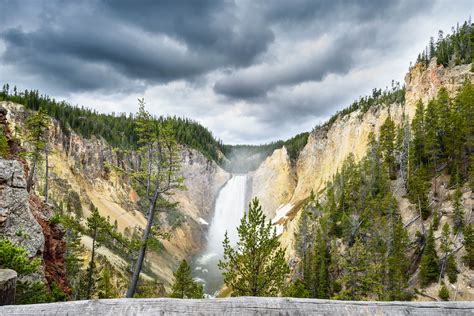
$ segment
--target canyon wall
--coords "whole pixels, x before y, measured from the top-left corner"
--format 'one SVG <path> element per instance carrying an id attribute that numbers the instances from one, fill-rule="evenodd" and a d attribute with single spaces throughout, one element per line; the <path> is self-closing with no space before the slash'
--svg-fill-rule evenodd
<path id="1" fill-rule="evenodd" d="M 133 152 L 122 153 L 113 149 L 105 140 L 93 136 L 87 139 L 70 130 L 64 131 L 55 120 L 51 120 L 49 165 L 50 169 L 50 199 L 60 204 L 63 209 L 74 213 L 84 220 L 90 213 L 90 203 L 98 208 L 100 214 L 109 219 L 111 224 L 116 224 L 120 232 L 133 231 L 135 227 L 144 227 L 146 222 L 144 215 L 136 208 L 137 194 L 129 185 L 111 171 L 110 165 L 129 166 L 135 163 L 136 157 Z M 180 260 L 193 256 L 204 246 L 207 223 L 211 221 L 213 205 L 218 191 L 231 176 L 214 162 L 207 159 L 198 151 L 180 146 L 181 166 L 180 175 L 184 177 L 187 190 L 174 192 L 171 199 L 177 203 L 181 224 L 170 228 L 169 219 L 170 214 L 164 213 L 159 214 L 161 229 L 171 232 L 171 239 L 162 241 L 164 249 L 160 254 L 151 253 L 147 258 L 153 272 L 161 282 L 168 283 L 172 280 L 172 274 Z M 7 118 L 12 130 L 21 130 L 28 113 L 23 106 L 9 102 L 0 102 L 8 111 Z M 41 166 L 38 176 L 36 190 L 41 190 L 43 183 Z M 84 240 L 86 247 L 91 245 Z M 115 262 L 122 268 L 121 262 Z"/>
<path id="2" fill-rule="evenodd" d="M 427 68 L 419 64 L 411 68 L 405 78 L 406 95 L 404 104 L 395 104 L 388 106 L 373 107 L 364 113 L 358 110 L 346 115 L 338 117 L 330 127 L 317 127 L 310 134 L 306 145 L 301 152 L 294 166 L 289 169 L 289 159 L 285 150 L 277 150 L 261 164 L 253 176 L 254 188 L 252 193 L 260 198 L 268 214 L 275 214 L 282 207 L 280 203 L 289 203 L 297 205 L 309 196 L 312 189 L 316 194 L 324 189 L 325 185 L 341 167 L 347 156 L 352 153 L 355 157 L 356 161 L 365 156 L 368 145 L 368 137 L 371 132 L 378 133 L 380 127 L 386 119 L 390 115 L 397 125 L 401 124 L 404 114 L 411 121 L 415 113 L 416 103 L 420 99 L 426 104 L 428 100 L 434 98 L 441 87 L 446 87 L 451 96 L 455 95 L 466 79 L 474 83 L 474 75 L 470 70 L 472 65 L 463 65 L 445 68 L 433 59 Z"/>

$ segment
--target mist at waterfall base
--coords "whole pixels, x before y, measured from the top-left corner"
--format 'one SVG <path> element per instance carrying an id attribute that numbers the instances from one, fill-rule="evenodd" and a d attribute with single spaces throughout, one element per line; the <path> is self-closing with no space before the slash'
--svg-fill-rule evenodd
<path id="1" fill-rule="evenodd" d="M 223 242 L 225 233 L 227 230 L 231 245 L 235 246 L 238 240 L 237 228 L 246 209 L 247 175 L 238 174 L 233 176 L 224 186 L 220 191 L 216 200 L 214 215 L 210 224 L 208 234 L 206 247 L 203 253 L 197 258 L 193 264 L 194 269 L 193 274 L 196 281 L 203 283 L 205 293 L 211 296 L 215 296 L 222 287 L 223 283 L 222 271 L 218 268 L 218 263 L 223 257 Z"/>

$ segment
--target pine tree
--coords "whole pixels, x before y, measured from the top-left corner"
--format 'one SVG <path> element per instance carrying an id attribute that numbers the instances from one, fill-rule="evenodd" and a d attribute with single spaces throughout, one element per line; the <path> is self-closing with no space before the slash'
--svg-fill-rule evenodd
<path id="1" fill-rule="evenodd" d="M 433 234 L 433 229 L 434 228 L 430 227 L 426 240 L 426 242 L 420 264 L 420 270 L 419 274 L 420 278 L 420 282 L 422 286 L 427 286 L 432 283 L 437 281 L 440 271 L 439 264 L 439 260 L 436 251 L 435 242 Z"/>
<path id="2" fill-rule="evenodd" d="M 443 300 L 444 301 L 448 301 L 449 299 L 449 292 L 445 284 L 443 284 L 438 293 L 439 298 Z"/>
<path id="3" fill-rule="evenodd" d="M 86 293 L 86 298 L 89 299 L 91 298 L 94 286 L 94 273 L 96 269 L 96 264 L 95 260 L 96 250 L 99 247 L 100 243 L 105 241 L 109 234 L 110 230 L 110 225 L 104 217 L 100 216 L 97 208 L 91 205 L 91 213 L 87 220 L 87 224 L 88 232 L 92 239 L 91 259 L 90 259 L 88 267 L 88 275 Z"/>
<path id="4" fill-rule="evenodd" d="M 450 254 L 447 259 L 446 266 L 446 273 L 448 276 L 449 282 L 454 284 L 457 280 L 457 276 L 458 272 L 457 266 L 454 255 Z"/>
<path id="5" fill-rule="evenodd" d="M 29 116 L 26 121 L 25 125 L 28 132 L 26 139 L 29 144 L 30 144 L 31 148 L 29 155 L 31 158 L 31 164 L 27 181 L 27 191 L 29 192 L 33 186 L 35 173 L 38 165 L 42 159 L 48 138 L 49 119 L 46 112 L 42 107 L 36 113 Z"/>
<path id="6" fill-rule="evenodd" d="M 313 255 L 311 251 L 313 247 L 314 239 L 314 219 L 310 213 L 306 208 L 303 208 L 298 223 L 298 227 L 295 233 L 295 250 L 297 255 L 300 259 L 299 270 L 305 282 L 308 282 L 312 273 L 312 268 L 311 264 Z"/>
<path id="7" fill-rule="evenodd" d="M 136 121 L 136 131 L 139 147 L 137 153 L 139 163 L 123 169 L 122 166 L 113 166 L 116 171 L 130 179 L 133 186 L 140 196 L 140 207 L 142 211 L 147 217 L 147 222 L 141 240 L 141 244 L 138 253 L 138 257 L 134 265 L 132 276 L 127 292 L 126 297 L 132 298 L 135 294 L 146 253 L 155 223 L 155 216 L 158 207 L 167 208 L 177 205 L 169 201 L 168 197 L 173 194 L 173 190 L 184 190 L 185 188 L 183 184 L 184 180 L 178 173 L 180 166 L 180 159 L 172 121 L 161 120 L 157 122 L 145 109 L 145 101 L 139 98 L 139 111 Z"/>
<path id="8" fill-rule="evenodd" d="M 409 241 L 407 232 L 403 224 L 401 217 L 398 212 L 394 211 L 392 215 L 392 227 L 389 241 L 388 254 L 388 261 L 387 284 L 388 293 L 387 294 L 389 300 L 404 300 L 408 297 L 405 290 L 408 288 L 408 275 L 409 261 L 407 255 Z"/>
<path id="9" fill-rule="evenodd" d="M 440 249 L 443 255 L 443 257 L 440 275 L 440 280 L 444 275 L 445 270 L 451 280 L 456 279 L 457 269 L 454 257 L 451 253 L 453 244 L 450 237 L 450 228 L 448 223 L 446 222 L 443 227 L 441 237 L 440 244 Z"/>
<path id="10" fill-rule="evenodd" d="M 316 298 L 330 298 L 330 288 L 329 269 L 331 262 L 330 255 L 330 251 L 328 245 L 326 233 L 324 228 L 319 227 L 316 237 L 316 244 L 314 248 L 313 265 L 312 271 L 314 276 L 311 278 L 312 284 L 310 288 L 312 289 L 312 296 Z M 321 226 L 326 224 L 320 222 Z"/>
<path id="11" fill-rule="evenodd" d="M 372 290 L 373 280 L 370 279 L 372 267 L 370 263 L 369 254 L 367 249 L 363 243 L 357 238 L 352 247 L 348 250 L 343 263 L 344 275 L 342 279 L 344 289 L 336 298 L 340 299 L 357 300 L 362 300 L 370 294 Z"/>
<path id="12" fill-rule="evenodd" d="M 464 225 L 464 212 L 463 207 L 461 203 L 461 199 L 462 193 L 459 184 L 457 184 L 456 189 L 454 193 L 453 200 L 453 230 L 455 234 L 462 230 L 462 229 Z"/>
<path id="13" fill-rule="evenodd" d="M 464 247 L 466 251 L 466 255 L 462 258 L 466 261 L 465 262 L 469 268 L 474 269 L 474 230 L 471 224 L 465 226 L 463 233 L 464 237 L 464 242 L 463 240 Z"/>
<path id="14" fill-rule="evenodd" d="M 115 289 L 112 282 L 112 276 L 113 276 L 110 270 L 106 268 L 105 268 L 101 271 L 99 279 L 97 281 L 97 290 L 98 294 L 97 294 L 99 299 L 113 298 L 117 298 L 119 295 Z"/>
<path id="15" fill-rule="evenodd" d="M 270 221 L 267 221 L 257 198 L 254 198 L 250 205 L 248 214 L 244 215 L 238 228 L 237 227 L 239 238 L 236 248 L 231 247 L 227 232 L 223 243 L 224 249 L 224 259 L 219 261 L 218 267 L 223 271 L 224 282 L 232 291 L 232 296 L 275 296 L 282 290 L 286 277 L 289 272 L 289 268 L 284 255 L 284 250 L 280 248 L 280 243 L 275 230 Z"/>
<path id="16" fill-rule="evenodd" d="M 411 154 L 413 155 L 410 168 L 413 169 L 414 167 L 426 162 L 426 151 L 425 142 L 426 138 L 425 133 L 424 108 L 423 104 L 421 100 L 419 100 L 416 105 L 415 115 L 412 121 L 412 130 L 413 134 Z"/>
<path id="17" fill-rule="evenodd" d="M 174 282 L 172 286 L 170 297 L 177 298 L 203 298 L 203 294 L 202 285 L 195 283 L 191 275 L 191 269 L 186 260 L 183 259 L 178 269 L 173 273 L 174 277 Z"/>
<path id="18" fill-rule="evenodd" d="M 395 124 L 391 117 L 389 116 L 382 125 L 380 129 L 380 149 L 382 153 L 385 165 L 386 165 L 390 179 L 396 179 L 395 150 L 395 141 L 396 137 L 395 132 L 396 132 L 395 128 Z"/>
<path id="19" fill-rule="evenodd" d="M 284 295 L 286 297 L 307 298 L 311 298 L 311 292 L 307 289 L 305 283 L 300 279 L 298 278 L 293 281 L 285 292 Z"/>

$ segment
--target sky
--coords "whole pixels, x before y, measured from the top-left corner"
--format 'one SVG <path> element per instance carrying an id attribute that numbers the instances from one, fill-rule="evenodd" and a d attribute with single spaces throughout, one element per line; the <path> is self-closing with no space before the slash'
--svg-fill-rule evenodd
<path id="1" fill-rule="evenodd" d="M 101 112 L 137 112 L 137 98 L 145 97 L 148 111 L 157 115 L 174 115 L 192 118 L 210 129 L 214 135 L 229 144 L 257 144 L 291 137 L 303 131 L 309 131 L 361 96 L 369 94 L 373 88 L 390 87 L 392 80 L 402 82 L 410 64 L 427 44 L 431 36 L 437 38 L 438 30 L 450 32 L 452 27 L 469 19 L 474 10 L 474 0 L 422 0 L 406 1 L 363 0 L 357 1 L 317 0 L 169 1 L 134 1 L 116 0 L 72 1 L 0 0 L 0 83 L 9 83 L 22 89 L 36 89 L 58 99 L 96 109 Z"/>

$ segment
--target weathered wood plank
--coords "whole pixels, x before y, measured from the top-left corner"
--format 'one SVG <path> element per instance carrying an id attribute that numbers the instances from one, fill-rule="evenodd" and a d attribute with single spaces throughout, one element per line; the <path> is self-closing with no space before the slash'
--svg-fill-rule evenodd
<path id="1" fill-rule="evenodd" d="M 14 304 L 15 300 L 15 292 L 16 288 L 17 274 L 14 270 L 8 269 L 0 269 L 0 306 L 5 305 L 9 305 Z"/>
<path id="2" fill-rule="evenodd" d="M 474 315 L 474 302 L 359 302 L 310 299 L 240 297 L 236 298 L 196 300 L 184 300 L 164 298 L 158 299 L 121 299 L 80 301 L 60 303 L 29 305 L 6 306 L 0 307 L 0 315 L 111 315 L 115 316 L 122 315 Z"/>

